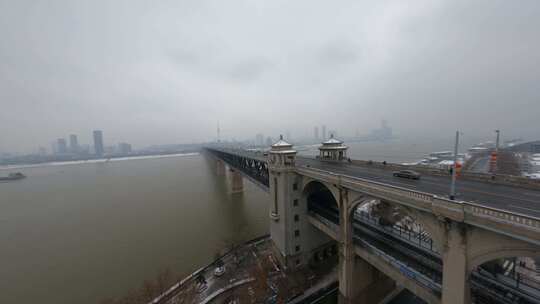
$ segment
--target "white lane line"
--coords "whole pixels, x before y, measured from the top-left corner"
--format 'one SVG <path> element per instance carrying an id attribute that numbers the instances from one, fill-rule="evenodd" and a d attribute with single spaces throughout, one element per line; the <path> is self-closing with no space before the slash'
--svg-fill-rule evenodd
<path id="1" fill-rule="evenodd" d="M 540 214 L 540 210 L 536 209 L 535 209 L 524 207 L 519 206 L 515 205 L 509 205 L 507 206 L 511 207 L 524 210 L 535 212 L 539 214 Z"/>
<path id="2" fill-rule="evenodd" d="M 522 192 L 521 194 L 528 196 L 536 197 L 540 198 L 540 194 L 527 192 Z"/>
<path id="3" fill-rule="evenodd" d="M 392 184 L 396 184 L 412 188 L 417 188 L 417 186 L 413 184 L 404 183 L 395 181 L 388 181 L 388 184 L 389 182 L 392 186 Z"/>

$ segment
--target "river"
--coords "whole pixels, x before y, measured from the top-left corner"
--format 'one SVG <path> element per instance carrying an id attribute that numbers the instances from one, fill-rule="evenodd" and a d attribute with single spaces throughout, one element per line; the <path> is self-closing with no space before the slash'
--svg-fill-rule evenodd
<path id="1" fill-rule="evenodd" d="M 268 195 L 246 180 L 244 194 L 229 194 L 226 178 L 215 176 L 215 168 L 200 154 L 191 155 L 113 160 L 106 162 L 79 162 L 67 164 L 48 164 L 11 169 L 24 173 L 29 178 L 0 185 L 0 303 L 67 303 L 94 304 L 103 298 L 123 295 L 129 290 L 140 286 L 143 280 L 154 278 L 159 270 L 169 267 L 178 273 L 186 274 L 211 261 L 216 253 L 232 240 L 247 240 L 268 232 Z M 350 143 L 350 158 L 395 162 L 415 161 L 433 151 L 451 149 L 452 139 L 437 143 L 432 141 L 416 143 L 409 141 L 396 141 L 384 143 Z M 316 154 L 316 146 L 309 150 L 301 154 Z M 0 170 L 0 175 L 6 175 L 10 170 Z"/>
<path id="2" fill-rule="evenodd" d="M 0 299 L 0 303 L 95 303 L 106 297 L 123 295 L 130 289 L 140 286 L 143 280 L 154 278 L 159 270 L 168 267 L 179 273 L 188 273 L 213 260 L 214 254 L 232 240 L 248 239 L 267 233 L 267 194 L 247 181 L 244 194 L 229 194 L 225 178 L 215 176 L 215 169 L 200 154 L 161 158 L 132 159 L 97 163 L 60 164 L 16 169 L 29 177 L 24 180 L 0 184 Z M 0 170 L 1 175 L 8 172 Z"/>

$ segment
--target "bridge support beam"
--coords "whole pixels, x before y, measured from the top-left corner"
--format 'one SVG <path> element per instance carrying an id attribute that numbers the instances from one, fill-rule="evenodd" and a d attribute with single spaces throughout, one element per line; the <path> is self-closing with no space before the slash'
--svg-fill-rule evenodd
<path id="1" fill-rule="evenodd" d="M 342 245 L 340 250 L 339 273 L 339 304 L 366 303 L 366 298 L 368 294 L 367 289 L 373 282 L 376 270 L 366 262 L 356 257 L 354 251 Z"/>
<path id="2" fill-rule="evenodd" d="M 239 193 L 243 192 L 243 178 L 241 174 L 236 170 L 232 169 L 230 170 L 231 174 L 231 192 L 234 193 Z"/>
<path id="3" fill-rule="evenodd" d="M 347 203 L 348 198 L 347 191 L 340 190 L 340 227 L 341 231 L 340 244 L 339 269 L 339 291 L 338 304 L 365 304 L 378 303 L 395 288 L 395 283 L 389 278 L 379 271 L 368 262 L 356 256 L 353 240 L 353 224 L 354 209 L 350 210 Z"/>
<path id="4" fill-rule="evenodd" d="M 219 176 L 225 176 L 226 170 L 224 161 L 220 159 L 217 159 L 216 162 L 216 174 Z"/>
<path id="5" fill-rule="evenodd" d="M 467 240 L 466 227 L 462 224 L 455 222 L 449 222 L 446 228 L 446 241 L 443 250 L 443 267 L 442 304 L 470 304 L 470 292 L 469 279 L 467 273 Z"/>

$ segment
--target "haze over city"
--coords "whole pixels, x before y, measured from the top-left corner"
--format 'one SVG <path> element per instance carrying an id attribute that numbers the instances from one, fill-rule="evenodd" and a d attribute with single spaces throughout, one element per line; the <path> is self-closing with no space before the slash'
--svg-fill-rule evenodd
<path id="1" fill-rule="evenodd" d="M 459 1 L 342 1 L 335 3 L 316 1 L 51 1 L 0 1 L 0 115 L 1 138 L 0 151 L 33 151 L 60 137 L 78 133 L 80 142 L 91 142 L 92 130 L 104 130 L 108 142 L 126 141 L 136 146 L 159 144 L 214 141 L 219 120 L 223 138 L 253 138 L 257 132 L 275 136 L 288 130 L 296 137 L 312 135 L 314 125 L 325 124 L 345 135 L 369 132 L 383 118 L 390 120 L 397 136 L 432 138 L 446 134 L 450 139 L 457 128 L 472 136 L 491 136 L 495 128 L 503 129 L 508 137 L 531 138 L 538 134 L 540 59 L 539 19 L 540 5 L 538 1 Z"/>

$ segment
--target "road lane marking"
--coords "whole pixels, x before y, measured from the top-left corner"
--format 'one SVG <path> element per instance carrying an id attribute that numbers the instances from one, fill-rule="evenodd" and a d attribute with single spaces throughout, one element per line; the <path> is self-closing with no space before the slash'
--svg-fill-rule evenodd
<path id="1" fill-rule="evenodd" d="M 369 170 L 373 168 L 356 167 L 349 165 L 342 166 L 346 170 L 339 170 L 342 174 L 350 176 L 369 180 L 370 179 L 374 179 L 382 183 L 386 183 L 390 185 L 396 184 L 402 186 L 416 189 L 420 186 L 428 184 L 435 188 L 443 189 L 446 185 L 442 182 L 440 183 L 435 180 L 428 181 L 426 180 L 422 180 L 418 181 L 418 185 L 398 182 L 391 178 L 391 176 L 383 173 L 374 177 L 373 174 L 379 173 L 381 169 Z M 513 196 L 479 190 L 465 186 L 461 186 L 459 182 L 456 186 L 457 190 L 461 190 L 461 196 L 475 193 L 497 198 L 521 201 L 535 204 L 539 204 L 540 202 L 535 200 L 531 200 L 523 197 L 517 198 Z M 336 172 L 336 168 L 332 166 L 325 166 L 325 170 Z M 530 193 L 522 192 L 521 195 L 536 197 L 537 195 Z M 428 189 L 422 190 L 423 192 L 435 194 L 435 191 Z M 450 178 L 448 178 L 448 187 L 450 184 Z M 357 172 L 365 176 L 355 174 Z"/>
<path id="2" fill-rule="evenodd" d="M 534 193 L 526 192 L 521 193 L 524 195 L 535 197 L 540 198 L 540 193 Z"/>
<path id="3" fill-rule="evenodd" d="M 536 209 L 535 209 L 524 207 L 519 206 L 515 205 L 508 205 L 508 207 L 512 207 L 514 208 L 521 209 L 529 211 L 535 212 L 540 214 L 540 210 Z"/>
<path id="4" fill-rule="evenodd" d="M 507 195 L 497 194 L 489 192 L 477 190 L 472 188 L 462 187 L 457 186 L 466 196 L 466 191 L 477 193 L 489 196 L 502 198 L 511 200 L 516 201 L 516 200 L 536 204 L 540 203 L 537 201 L 521 198 L 511 196 Z"/>

